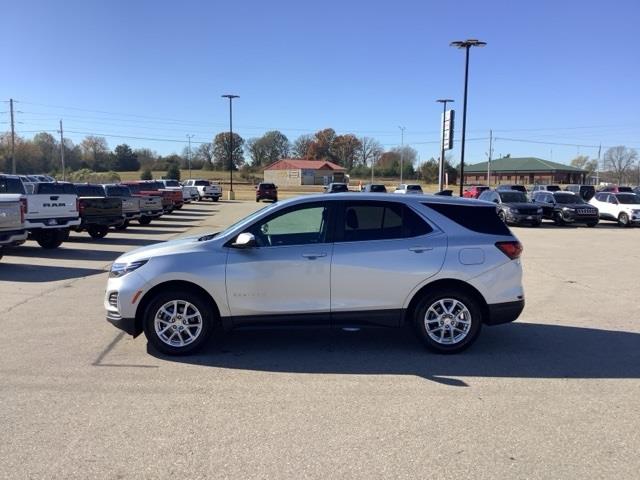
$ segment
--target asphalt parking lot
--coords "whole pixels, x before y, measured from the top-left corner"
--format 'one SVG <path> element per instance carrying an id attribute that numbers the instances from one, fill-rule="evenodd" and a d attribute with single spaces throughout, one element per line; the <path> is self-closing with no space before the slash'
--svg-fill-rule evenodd
<path id="1" fill-rule="evenodd" d="M 100 242 L 90 242 L 87 234 L 74 234 L 59 250 L 45 251 L 32 242 L 7 253 L 0 263 L 0 298 L 3 338 L 0 355 L 0 478 L 475 478 L 637 478 L 640 467 L 640 293 L 638 287 L 640 228 L 622 229 L 605 222 L 594 229 L 566 227 L 513 228 L 524 245 L 526 308 L 518 323 L 486 329 L 472 349 L 455 357 L 428 354 L 408 330 L 333 331 L 329 330 L 239 331 L 211 344 L 201 355 L 175 359 L 148 352 L 144 335 L 134 340 L 120 333 L 104 320 L 103 296 L 109 264 L 123 251 L 192 233 L 217 230 L 258 208 L 255 202 L 222 202 L 193 204 L 146 227 L 133 226 L 125 232 L 112 232 Z"/>

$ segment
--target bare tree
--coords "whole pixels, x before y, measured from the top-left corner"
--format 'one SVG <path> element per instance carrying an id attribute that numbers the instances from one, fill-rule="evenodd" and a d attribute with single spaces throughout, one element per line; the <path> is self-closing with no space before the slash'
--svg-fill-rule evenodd
<path id="1" fill-rule="evenodd" d="M 299 136 L 294 142 L 292 149 L 292 154 L 297 158 L 302 158 L 306 159 L 310 157 L 309 156 L 311 146 L 314 142 L 314 137 L 308 134 Z"/>
<path id="2" fill-rule="evenodd" d="M 378 161 L 384 150 L 382 146 L 376 139 L 369 137 L 364 137 L 360 138 L 361 145 L 358 153 L 359 155 L 359 159 L 362 165 L 365 166 L 370 162 L 374 164 Z"/>
<path id="3" fill-rule="evenodd" d="M 638 159 L 638 154 L 636 150 L 628 148 L 624 146 L 616 146 L 608 149 L 604 155 L 604 164 L 606 169 L 610 170 L 614 177 L 618 183 L 623 183 L 627 180 L 632 169 L 635 165 Z"/>

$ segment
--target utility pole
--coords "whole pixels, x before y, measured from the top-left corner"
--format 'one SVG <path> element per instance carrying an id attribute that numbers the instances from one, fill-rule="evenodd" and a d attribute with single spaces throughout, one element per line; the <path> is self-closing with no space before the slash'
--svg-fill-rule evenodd
<path id="1" fill-rule="evenodd" d="M 489 145 L 488 159 L 487 176 L 487 186 L 490 186 L 491 162 L 492 160 L 492 148 L 493 150 L 492 143 L 493 139 L 492 138 L 492 131 L 490 128 Z"/>
<path id="2" fill-rule="evenodd" d="M 404 183 L 403 182 L 403 167 L 404 147 L 404 140 L 403 142 L 405 128 L 407 128 L 403 126 L 402 126 L 397 127 L 401 130 L 401 142 L 400 163 L 400 184 Z"/>
<path id="3" fill-rule="evenodd" d="M 229 157 L 230 179 L 230 189 L 228 197 L 229 200 L 235 200 L 235 195 L 233 189 L 233 141 L 232 118 L 232 102 L 234 98 L 239 98 L 239 95 L 226 94 L 221 97 L 229 99 L 229 123 L 230 127 L 229 150 Z"/>
<path id="4" fill-rule="evenodd" d="M 439 164 L 438 181 L 438 190 L 442 191 L 444 187 L 445 158 L 445 127 L 446 107 L 447 103 L 452 103 L 455 101 L 451 99 L 439 99 L 435 102 L 444 104 L 443 105 L 442 123 L 441 130 L 441 152 Z"/>
<path id="5" fill-rule="evenodd" d="M 60 130 L 59 128 L 60 138 L 60 154 L 61 158 L 62 176 L 63 181 L 66 181 L 65 165 L 64 152 L 64 146 L 63 125 L 62 120 L 59 121 Z"/>
<path id="6" fill-rule="evenodd" d="M 596 186 L 599 185 L 600 181 L 600 170 L 601 150 L 601 144 L 599 147 L 598 153 L 596 173 Z"/>
<path id="7" fill-rule="evenodd" d="M 189 176 L 190 180 L 192 178 L 191 165 L 191 138 L 195 135 L 191 134 L 192 135 L 188 134 L 186 136 L 188 139 L 188 160 Z"/>
<path id="8" fill-rule="evenodd" d="M 13 99 L 10 99 L 10 112 L 11 134 L 11 154 L 12 174 L 15 175 L 16 173 L 15 148 L 15 133 L 14 116 L 14 112 Z"/>

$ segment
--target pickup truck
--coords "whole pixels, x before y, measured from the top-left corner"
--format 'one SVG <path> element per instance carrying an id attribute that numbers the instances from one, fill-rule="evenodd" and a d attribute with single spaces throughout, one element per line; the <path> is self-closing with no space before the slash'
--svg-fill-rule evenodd
<path id="1" fill-rule="evenodd" d="M 140 185 L 140 190 L 137 192 L 142 195 L 157 196 L 161 197 L 163 209 L 164 213 L 171 213 L 174 209 L 182 207 L 183 201 L 182 192 L 165 189 L 163 184 L 161 182 L 151 181 L 136 181 L 132 182 L 123 182 L 121 183 L 128 186 L 135 185 Z"/>
<path id="2" fill-rule="evenodd" d="M 31 184 L 27 197 L 27 207 L 25 221 L 26 227 L 29 232 L 29 238 L 34 240 L 42 247 L 46 249 L 53 249 L 59 247 L 68 236 L 70 228 L 76 228 L 80 223 L 77 192 L 73 184 L 58 182 L 48 182 Z"/>
<path id="3" fill-rule="evenodd" d="M 161 217 L 164 213 L 162 195 L 158 192 L 148 192 L 142 193 L 145 187 L 139 183 L 131 182 L 126 184 L 122 183 L 118 185 L 129 189 L 134 198 L 138 198 L 140 202 L 141 216 L 138 220 L 138 223 L 142 225 L 148 225 L 151 223 L 152 219 Z"/>
<path id="4" fill-rule="evenodd" d="M 182 192 L 183 198 L 183 203 L 190 203 L 194 199 L 198 199 L 199 195 L 196 188 L 192 187 L 188 187 L 180 184 L 178 180 L 163 179 L 158 181 L 164 185 L 164 189 L 171 190 L 178 190 Z"/>
<path id="5" fill-rule="evenodd" d="M 213 183 L 208 180 L 200 179 L 189 179 L 184 182 L 184 185 L 189 187 L 194 186 L 198 189 L 199 195 L 199 200 L 209 198 L 213 201 L 218 201 L 222 194 L 222 190 L 219 184 Z"/>
<path id="6" fill-rule="evenodd" d="M 80 232 L 86 230 L 93 239 L 97 239 L 105 237 L 108 233 L 109 227 L 121 225 L 124 221 L 124 217 L 122 207 L 122 200 L 119 198 L 107 198 L 102 186 L 98 184 L 81 183 L 74 185 L 78 196 L 79 210 L 81 222 L 73 231 Z"/>
<path id="7" fill-rule="evenodd" d="M 0 175 L 0 258 L 2 258 L 2 252 L 4 247 L 18 245 L 24 242 L 27 238 L 28 233 L 25 226 L 26 200 L 22 181 L 16 176 Z"/>
<path id="8" fill-rule="evenodd" d="M 131 220 L 139 220 L 141 217 L 141 199 L 132 195 L 131 191 L 126 185 L 107 184 L 102 186 L 106 197 L 111 198 L 116 198 L 120 199 L 122 203 L 123 223 L 114 227 L 117 230 L 125 230 L 129 225 Z"/>

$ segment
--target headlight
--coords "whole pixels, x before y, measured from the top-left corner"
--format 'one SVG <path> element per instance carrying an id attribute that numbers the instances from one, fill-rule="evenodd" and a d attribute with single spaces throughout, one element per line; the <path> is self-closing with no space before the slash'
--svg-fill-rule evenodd
<path id="1" fill-rule="evenodd" d="M 540 214 L 544 211 L 543 210 L 542 208 L 538 208 L 537 211 L 538 214 Z"/>
<path id="2" fill-rule="evenodd" d="M 113 278 L 118 278 L 123 276 L 137 269 L 146 264 L 149 260 L 141 260 L 128 263 L 114 263 L 111 268 L 109 276 Z"/>

